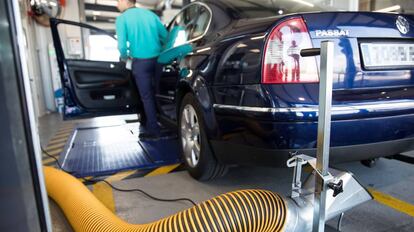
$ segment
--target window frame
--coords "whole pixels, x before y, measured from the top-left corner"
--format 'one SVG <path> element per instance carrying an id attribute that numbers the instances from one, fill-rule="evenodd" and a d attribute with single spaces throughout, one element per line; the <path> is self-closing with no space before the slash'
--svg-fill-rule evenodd
<path id="1" fill-rule="evenodd" d="M 113 61 L 109 61 L 95 60 L 86 59 L 85 54 L 86 54 L 85 47 L 85 43 L 83 33 L 83 29 L 87 29 L 96 31 L 103 35 L 109 36 L 117 42 L 119 41 L 115 35 L 116 34 L 111 33 L 108 31 L 95 27 L 91 25 L 80 22 L 77 22 L 59 19 L 56 24 L 56 29 L 58 29 L 59 25 L 74 26 L 78 26 L 81 31 L 82 50 L 83 58 L 79 59 L 73 58 L 68 58 L 66 53 L 68 52 L 66 51 L 65 51 L 63 47 L 61 47 L 62 51 L 63 54 L 61 54 L 65 60 L 81 60 L 95 62 L 102 62 L 113 63 L 120 62 L 120 60 Z M 58 32 L 57 37 L 58 37 L 60 42 L 62 42 L 63 41 L 61 36 Z"/>

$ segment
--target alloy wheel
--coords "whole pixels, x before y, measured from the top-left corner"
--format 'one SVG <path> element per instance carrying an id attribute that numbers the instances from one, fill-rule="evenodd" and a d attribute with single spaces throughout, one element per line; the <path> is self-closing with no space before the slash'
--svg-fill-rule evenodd
<path id="1" fill-rule="evenodd" d="M 184 108 L 181 117 L 181 126 L 180 124 L 181 131 L 181 135 L 182 147 L 185 159 L 188 165 L 193 168 L 197 166 L 200 160 L 201 144 L 200 124 L 195 110 L 193 106 L 188 103 Z"/>

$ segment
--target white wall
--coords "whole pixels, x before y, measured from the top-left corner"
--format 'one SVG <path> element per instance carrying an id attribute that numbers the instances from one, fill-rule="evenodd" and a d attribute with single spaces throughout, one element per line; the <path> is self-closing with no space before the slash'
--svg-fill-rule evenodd
<path id="1" fill-rule="evenodd" d="M 41 72 L 41 83 L 43 87 L 44 93 L 44 100 L 46 107 L 47 111 L 56 111 L 54 96 L 52 81 L 51 71 L 48 52 L 48 45 L 52 40 L 50 29 L 40 25 L 36 23 L 35 30 L 35 34 L 37 49 L 37 57 Z"/>
<path id="2" fill-rule="evenodd" d="M 37 47 L 35 37 L 35 24 L 34 20 L 27 15 L 27 10 L 29 9 L 28 2 L 29 1 L 19 0 L 19 4 L 22 18 L 22 26 L 24 31 L 25 37 L 25 45 L 26 56 L 29 61 L 27 65 L 29 73 L 30 85 L 33 98 L 34 109 L 36 118 L 42 116 L 47 112 L 46 108 L 43 88 L 40 67 L 38 60 L 37 53 Z"/>
<path id="3" fill-rule="evenodd" d="M 170 23 L 171 21 L 180 10 L 178 9 L 168 9 L 164 11 L 163 14 L 162 19 L 161 17 L 162 22 L 166 25 Z"/>

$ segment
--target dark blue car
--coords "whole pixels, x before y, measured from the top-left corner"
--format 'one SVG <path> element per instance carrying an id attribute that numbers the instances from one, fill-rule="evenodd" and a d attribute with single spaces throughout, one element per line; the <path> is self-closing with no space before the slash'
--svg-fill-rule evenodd
<path id="1" fill-rule="evenodd" d="M 367 12 L 332 12 L 295 1 L 273 1 L 223 0 L 204 0 L 187 5 L 169 24 L 170 38 L 160 59 L 167 62 L 156 95 L 160 120 L 174 126 L 177 130 L 185 163 L 192 177 L 203 180 L 210 179 L 224 174 L 228 166 L 235 164 L 282 165 L 296 151 L 310 155 L 315 154 L 317 137 L 319 57 L 300 57 L 301 49 L 320 47 L 321 41 L 330 40 L 335 42 L 333 110 L 332 117 L 331 157 L 333 162 L 360 160 L 392 155 L 414 149 L 414 16 L 409 15 Z M 140 104 L 133 82 L 123 63 L 114 61 L 95 61 L 82 57 L 67 56 L 64 51 L 57 27 L 62 24 L 82 27 L 103 34 L 101 30 L 82 24 L 59 20 L 52 20 L 52 28 L 65 97 L 65 118 L 71 118 L 136 112 Z"/>

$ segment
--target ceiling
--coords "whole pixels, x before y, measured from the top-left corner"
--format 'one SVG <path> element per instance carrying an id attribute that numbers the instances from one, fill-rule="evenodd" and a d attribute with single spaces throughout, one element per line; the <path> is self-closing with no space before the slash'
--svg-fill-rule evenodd
<path id="1" fill-rule="evenodd" d="M 84 2 L 84 16 L 82 20 L 89 24 L 91 24 L 100 28 L 108 30 L 114 30 L 114 24 L 116 17 L 120 14 L 116 7 L 118 0 L 80 0 L 80 3 Z M 413 13 L 414 11 L 414 1 L 402 0 L 325 0 L 307 0 L 305 1 L 317 4 L 333 6 L 339 9 L 347 10 L 351 3 L 356 3 L 357 9 L 359 5 L 360 10 L 376 10 L 386 8 L 392 6 L 399 6 L 402 8 L 396 12 Z M 172 4 L 173 8 L 178 9 L 182 8 L 183 0 L 137 0 L 137 6 L 147 8 L 152 10 L 161 15 L 161 10 L 165 4 L 166 1 L 173 1 Z M 299 0 L 291 0 L 294 1 L 301 1 Z"/>

